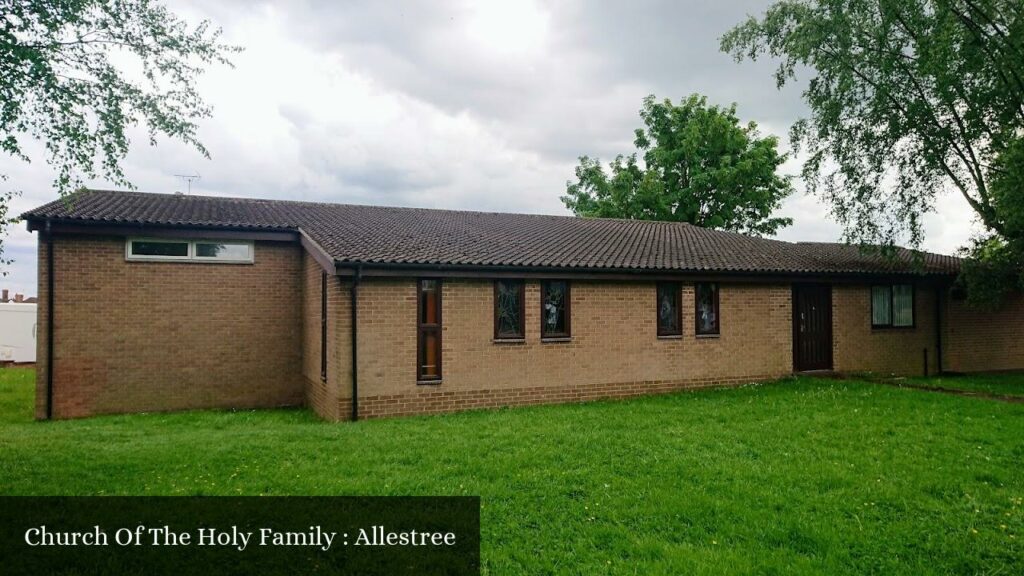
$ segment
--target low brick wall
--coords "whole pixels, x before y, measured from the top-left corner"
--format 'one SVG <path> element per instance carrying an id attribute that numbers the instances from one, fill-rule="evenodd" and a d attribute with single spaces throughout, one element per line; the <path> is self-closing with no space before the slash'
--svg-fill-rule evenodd
<path id="1" fill-rule="evenodd" d="M 734 386 L 775 379 L 779 375 L 728 380 L 713 380 L 615 383 L 587 385 L 563 385 L 494 389 L 462 390 L 448 391 L 439 386 L 422 386 L 417 390 L 409 393 L 381 396 L 360 397 L 360 418 L 372 418 L 444 413 L 467 410 L 545 404 L 573 403 L 609 399 L 620 399 L 721 386 Z"/>

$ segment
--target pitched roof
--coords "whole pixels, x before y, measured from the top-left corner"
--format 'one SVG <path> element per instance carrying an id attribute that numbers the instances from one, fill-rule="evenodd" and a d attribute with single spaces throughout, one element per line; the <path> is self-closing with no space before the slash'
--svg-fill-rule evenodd
<path id="1" fill-rule="evenodd" d="M 913 266 L 913 252 L 902 250 L 892 259 L 862 253 L 856 246 L 824 243 L 792 243 L 706 229 L 683 223 L 408 208 L 270 200 L 89 190 L 80 192 L 22 214 L 31 223 L 49 219 L 65 223 L 120 225 L 153 225 L 251 230 L 301 230 L 340 263 L 520 267 L 572 269 L 598 271 L 857 274 L 862 273 L 904 273 L 953 274 L 959 270 L 959 258 L 921 252 L 921 267 Z"/>

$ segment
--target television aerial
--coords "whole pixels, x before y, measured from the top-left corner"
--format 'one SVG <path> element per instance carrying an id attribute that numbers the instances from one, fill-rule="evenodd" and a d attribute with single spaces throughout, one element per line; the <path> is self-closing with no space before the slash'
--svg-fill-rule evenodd
<path id="1" fill-rule="evenodd" d="M 197 174 L 190 175 L 180 174 L 175 174 L 174 176 L 182 179 L 187 182 L 187 191 L 190 195 L 191 191 L 191 186 L 193 181 L 202 178 Z"/>

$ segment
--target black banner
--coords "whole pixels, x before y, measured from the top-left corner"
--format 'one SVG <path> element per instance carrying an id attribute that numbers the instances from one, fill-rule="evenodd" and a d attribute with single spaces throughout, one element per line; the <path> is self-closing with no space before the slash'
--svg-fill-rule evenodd
<path id="1" fill-rule="evenodd" d="M 457 575 L 480 574 L 480 502 L 478 497 L 0 497 L 0 572 L 7 575 L 94 574 L 142 575 L 173 574 L 434 574 Z"/>

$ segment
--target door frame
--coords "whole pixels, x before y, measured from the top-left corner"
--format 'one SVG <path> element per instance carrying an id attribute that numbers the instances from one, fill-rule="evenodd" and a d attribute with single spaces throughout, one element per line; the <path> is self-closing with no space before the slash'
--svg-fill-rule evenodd
<path id="1" fill-rule="evenodd" d="M 793 368 L 794 373 L 817 370 L 834 370 L 834 362 L 833 316 L 832 303 L 832 285 L 827 283 L 792 283 L 791 291 L 792 309 L 791 313 L 792 327 L 792 346 Z M 828 317 L 827 327 L 828 351 L 828 364 L 826 368 L 805 369 L 800 366 L 800 349 L 799 345 L 800 339 L 799 323 L 800 289 L 809 287 L 826 288 L 827 302 L 826 306 Z"/>

